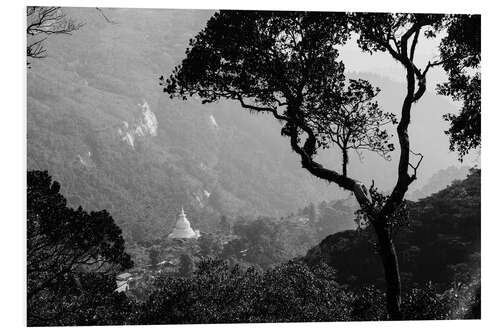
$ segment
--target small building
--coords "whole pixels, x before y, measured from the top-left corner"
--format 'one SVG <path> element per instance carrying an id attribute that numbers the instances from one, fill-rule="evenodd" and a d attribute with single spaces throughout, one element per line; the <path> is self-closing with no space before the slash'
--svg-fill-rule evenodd
<path id="1" fill-rule="evenodd" d="M 125 292 L 129 290 L 129 282 L 127 281 L 118 281 L 117 279 L 117 289 L 116 287 L 115 292 Z"/>
<path id="2" fill-rule="evenodd" d="M 200 233 L 199 230 L 194 231 L 191 227 L 190 223 L 185 214 L 183 208 L 182 208 L 175 225 L 174 229 L 168 236 L 169 238 L 176 239 L 196 239 L 200 237 Z"/>
<path id="3" fill-rule="evenodd" d="M 124 292 L 128 291 L 129 287 L 129 283 L 132 279 L 132 274 L 125 272 L 126 273 L 122 273 L 116 276 L 116 283 L 117 287 L 115 290 L 115 292 Z"/>

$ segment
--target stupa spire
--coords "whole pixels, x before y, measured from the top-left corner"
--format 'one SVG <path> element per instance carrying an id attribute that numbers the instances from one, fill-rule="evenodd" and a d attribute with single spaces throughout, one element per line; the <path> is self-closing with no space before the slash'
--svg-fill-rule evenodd
<path id="1" fill-rule="evenodd" d="M 176 224 L 174 230 L 170 233 L 168 237 L 171 238 L 198 238 L 199 236 L 199 231 L 194 231 L 191 227 L 189 220 L 188 220 L 184 211 L 183 206 L 181 206 L 181 211 L 177 219 Z"/>

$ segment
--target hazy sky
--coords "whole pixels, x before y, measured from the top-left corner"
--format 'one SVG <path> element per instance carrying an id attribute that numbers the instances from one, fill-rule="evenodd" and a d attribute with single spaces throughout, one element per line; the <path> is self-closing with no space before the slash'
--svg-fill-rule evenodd
<path id="1" fill-rule="evenodd" d="M 352 38 L 345 46 L 340 49 L 340 56 L 346 66 L 346 70 L 353 70 L 363 72 L 371 72 L 386 76 L 395 81 L 404 82 L 404 72 L 402 66 L 386 52 L 377 52 L 371 55 L 365 52 L 361 52 L 356 42 L 356 38 Z M 428 39 L 421 36 L 416 49 L 415 58 L 417 64 L 424 68 L 428 61 L 432 61 L 438 59 L 439 54 L 438 47 L 440 40 L 442 36 L 438 36 L 434 39 Z M 446 78 L 445 71 L 440 67 L 433 67 L 428 74 L 428 83 L 443 82 Z"/>
<path id="2" fill-rule="evenodd" d="M 430 69 L 427 75 L 427 90 L 421 101 L 415 104 L 412 113 L 412 122 L 410 126 L 411 145 L 420 149 L 426 156 L 420 169 L 418 182 L 413 187 L 418 188 L 424 185 L 427 178 L 440 169 L 452 165 L 470 165 L 480 165 L 480 151 L 474 151 L 464 158 L 464 163 L 460 163 L 457 158 L 457 154 L 448 150 L 448 138 L 443 131 L 448 127 L 448 123 L 443 120 L 442 116 L 445 112 L 438 107 L 433 107 L 433 103 L 429 101 L 429 97 L 436 94 L 435 90 L 436 84 L 446 81 L 446 72 L 439 66 Z M 386 52 L 379 52 L 371 54 L 361 51 L 357 45 L 355 37 L 340 49 L 340 57 L 344 63 L 347 71 L 358 73 L 368 72 L 386 77 L 401 84 L 403 90 L 405 86 L 405 73 L 403 67 Z M 439 53 L 438 45 L 442 37 L 438 35 L 435 39 L 427 39 L 421 36 L 418 43 L 415 56 L 416 63 L 424 68 L 428 61 L 434 61 L 438 59 Z M 447 97 L 438 96 L 450 104 L 451 108 L 459 109 L 461 103 L 456 102 Z M 380 94 L 389 94 L 394 98 L 404 98 L 404 93 L 383 91 Z M 386 170 L 388 177 L 398 161 L 396 157 Z M 360 163 L 359 169 L 368 171 L 370 167 L 359 162 L 358 158 L 353 158 L 353 163 Z M 387 110 L 399 116 L 399 110 Z M 423 110 L 421 104 L 427 102 L 426 106 Z M 430 141 L 432 145 L 426 144 Z"/>

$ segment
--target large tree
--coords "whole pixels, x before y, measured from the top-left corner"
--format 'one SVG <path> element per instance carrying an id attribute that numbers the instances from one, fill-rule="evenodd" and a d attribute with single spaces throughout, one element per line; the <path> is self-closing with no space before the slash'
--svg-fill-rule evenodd
<path id="1" fill-rule="evenodd" d="M 342 175 L 347 177 L 347 167 L 349 160 L 349 151 L 354 150 L 359 154 L 364 150 L 375 152 L 385 159 L 390 160 L 390 154 L 394 149 L 394 145 L 389 142 L 390 136 L 384 126 L 397 123 L 395 116 L 381 110 L 378 104 L 374 99 L 380 92 L 380 88 L 373 88 L 369 82 L 361 79 L 355 80 L 351 79 L 341 92 L 332 105 L 314 102 L 305 106 L 311 126 L 315 130 L 317 137 L 323 137 L 322 144 L 324 148 L 328 148 L 332 145 L 340 150 L 342 155 Z"/>
<path id="2" fill-rule="evenodd" d="M 27 299 L 28 321 L 29 325 L 59 325 L 68 324 L 68 316 L 103 302 L 108 302 L 115 287 L 114 277 L 118 271 L 132 267 L 131 258 L 125 251 L 120 228 L 115 224 L 112 217 L 105 211 L 87 213 L 81 207 L 74 209 L 67 207 L 66 199 L 59 193 L 60 185 L 52 180 L 46 171 L 29 171 L 27 177 Z"/>
<path id="3" fill-rule="evenodd" d="M 184 60 L 167 79 L 160 78 L 165 91 L 172 97 L 200 96 L 204 103 L 224 99 L 237 100 L 242 107 L 254 112 L 270 113 L 283 124 L 281 133 L 289 138 L 292 150 L 300 156 L 302 166 L 316 177 L 329 181 L 354 194 L 368 221 L 375 231 L 378 241 L 378 251 L 382 259 L 387 286 L 387 310 L 390 319 L 401 319 L 401 287 L 397 257 L 392 238 L 393 224 L 404 202 L 404 197 L 409 185 L 417 178 L 417 170 L 423 156 L 415 152 L 416 160 L 411 160 L 410 139 L 408 135 L 412 107 L 426 92 L 426 76 L 430 68 L 443 64 L 447 59 L 427 63 L 422 69 L 414 61 L 419 38 L 433 38 L 446 22 L 446 17 L 442 15 L 396 14 L 292 12 L 220 11 L 209 20 L 205 29 L 192 40 Z M 346 84 L 343 64 L 338 59 L 338 49 L 351 35 L 355 31 L 360 48 L 367 52 L 387 52 L 404 68 L 406 75 L 406 90 L 397 127 L 399 146 L 399 164 L 396 184 L 389 196 L 375 195 L 374 186 L 370 192 L 362 183 L 347 175 L 345 158 L 342 173 L 327 168 L 316 161 L 318 150 L 335 144 L 337 128 L 355 133 L 361 122 L 356 115 L 357 109 L 348 106 L 372 103 L 371 98 L 376 95 L 368 83 L 358 84 L 353 87 Z M 361 116 L 369 118 L 368 124 L 381 131 L 384 123 L 392 118 L 369 104 L 362 109 Z M 376 144 L 367 146 L 372 150 L 386 154 L 390 149 L 385 136 L 375 135 Z M 359 149 L 366 130 L 351 139 L 352 145 L 342 145 L 340 150 Z M 361 89 L 361 93 L 352 93 L 353 89 Z M 344 112 L 349 117 L 341 117 Z"/>

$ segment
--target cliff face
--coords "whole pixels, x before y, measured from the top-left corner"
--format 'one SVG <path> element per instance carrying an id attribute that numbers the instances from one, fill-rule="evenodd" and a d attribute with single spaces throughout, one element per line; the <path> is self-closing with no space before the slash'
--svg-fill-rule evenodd
<path id="1" fill-rule="evenodd" d="M 62 185 L 62 191 L 72 205 L 82 205 L 86 210 L 108 209 L 128 235 L 138 224 L 148 234 L 168 233 L 182 204 L 193 222 L 205 231 L 216 223 L 221 215 L 281 215 L 312 202 L 335 198 L 337 190 L 314 179 L 301 169 L 298 159 L 292 154 L 286 140 L 280 137 L 279 124 L 268 118 L 249 115 L 235 104 L 224 102 L 214 105 L 202 105 L 196 98 L 186 101 L 170 100 L 161 90 L 157 80 L 160 75 L 167 75 L 181 61 L 190 38 L 202 28 L 213 12 L 203 11 L 110 9 L 105 12 L 116 24 L 107 23 L 95 9 L 66 9 L 68 15 L 86 24 L 71 36 L 53 36 L 47 42 L 48 58 L 33 61 L 28 73 L 28 169 L 47 169 Z"/>

